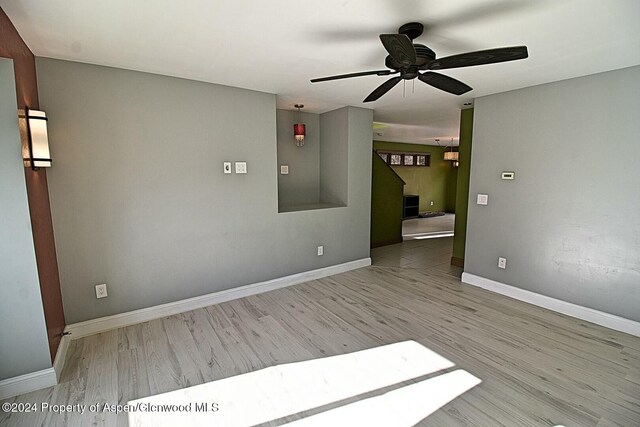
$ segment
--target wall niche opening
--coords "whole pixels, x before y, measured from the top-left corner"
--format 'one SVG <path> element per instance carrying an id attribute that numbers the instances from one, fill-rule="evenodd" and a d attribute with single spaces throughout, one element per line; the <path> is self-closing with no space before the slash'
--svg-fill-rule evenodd
<path id="1" fill-rule="evenodd" d="M 276 109 L 277 133 L 278 187 L 278 209 L 280 213 L 340 207 L 346 207 L 348 198 L 348 155 L 349 133 L 349 111 L 347 107 L 320 114 L 302 112 L 300 121 L 306 125 L 305 146 L 297 147 L 294 141 L 293 125 L 299 121 L 298 111 Z"/>

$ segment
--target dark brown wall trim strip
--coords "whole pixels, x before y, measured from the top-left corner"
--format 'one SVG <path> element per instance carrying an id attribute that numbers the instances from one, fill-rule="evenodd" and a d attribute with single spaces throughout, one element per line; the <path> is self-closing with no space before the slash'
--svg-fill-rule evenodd
<path id="1" fill-rule="evenodd" d="M 65 324 L 60 285 L 49 199 L 46 171 L 42 169 L 35 171 L 25 167 L 26 183 L 36 258 L 52 362 L 55 356 Z M 23 40 L 4 11 L 0 7 L 0 56 L 13 59 L 16 85 L 17 101 L 18 108 L 39 109 L 38 99 L 35 57 Z"/>

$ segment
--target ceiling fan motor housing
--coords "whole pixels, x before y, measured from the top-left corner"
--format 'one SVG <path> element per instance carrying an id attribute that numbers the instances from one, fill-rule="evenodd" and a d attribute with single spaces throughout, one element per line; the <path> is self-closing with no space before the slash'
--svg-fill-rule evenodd
<path id="1" fill-rule="evenodd" d="M 420 69 L 426 69 L 426 67 L 431 61 L 435 60 L 436 56 L 435 52 L 426 46 L 421 44 L 413 44 L 416 52 L 416 57 L 417 59 L 415 65 Z M 385 59 L 385 66 L 389 68 L 397 71 L 403 68 L 403 64 L 395 60 L 388 54 Z"/>
<path id="2" fill-rule="evenodd" d="M 403 25 L 398 29 L 398 33 L 406 35 L 412 40 L 422 35 L 424 28 L 423 24 L 416 22 L 412 22 Z"/>

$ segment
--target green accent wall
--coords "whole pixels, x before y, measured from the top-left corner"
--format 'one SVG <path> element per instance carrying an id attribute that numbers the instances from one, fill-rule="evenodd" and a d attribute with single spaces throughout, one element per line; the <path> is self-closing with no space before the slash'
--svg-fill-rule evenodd
<path id="1" fill-rule="evenodd" d="M 430 167 L 408 166 L 392 166 L 393 170 L 405 181 L 404 194 L 415 194 L 420 196 L 420 211 L 440 211 L 455 212 L 455 206 L 457 186 L 457 168 L 453 167 L 452 162 L 443 160 L 445 147 L 378 141 L 374 141 L 374 150 L 417 153 L 431 153 L 431 162 Z M 431 201 L 435 202 L 433 206 L 429 205 Z"/>
<path id="2" fill-rule="evenodd" d="M 473 108 L 469 109 L 461 110 L 459 144 L 459 163 L 457 181 L 456 204 L 456 216 L 454 232 L 453 253 L 453 258 L 464 259 L 467 222 L 468 203 L 469 195 L 469 184 L 472 142 L 473 122 Z"/>
<path id="3" fill-rule="evenodd" d="M 449 175 L 447 179 L 446 202 L 446 207 L 445 211 L 448 212 L 455 213 L 456 209 L 457 180 L 458 174 L 457 168 L 453 168 L 453 170 L 449 172 Z"/>
<path id="4" fill-rule="evenodd" d="M 372 157 L 371 227 L 371 247 L 376 247 L 394 243 L 402 242 L 403 187 L 405 182 L 375 153 Z"/>

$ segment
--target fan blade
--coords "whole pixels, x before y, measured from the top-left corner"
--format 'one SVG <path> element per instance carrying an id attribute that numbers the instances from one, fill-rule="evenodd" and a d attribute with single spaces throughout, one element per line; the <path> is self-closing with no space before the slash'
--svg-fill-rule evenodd
<path id="1" fill-rule="evenodd" d="M 402 77 L 393 77 L 382 84 L 373 91 L 363 102 L 371 102 L 376 100 L 386 93 L 402 80 Z"/>
<path id="2" fill-rule="evenodd" d="M 383 45 L 391 57 L 398 62 L 405 66 L 409 66 L 415 64 L 417 60 L 415 49 L 409 37 L 404 34 L 382 34 L 379 36 Z"/>
<path id="3" fill-rule="evenodd" d="M 364 76 L 371 75 L 376 75 L 383 76 L 393 74 L 398 72 L 390 70 L 379 70 L 377 71 L 370 71 L 338 75 L 320 78 L 311 79 L 312 84 L 313 83 L 327 81 L 348 78 Z"/>
<path id="4" fill-rule="evenodd" d="M 422 81 L 436 88 L 456 95 L 461 95 L 473 89 L 461 81 L 460 81 L 445 75 L 433 72 L 427 72 L 417 77 Z"/>
<path id="5" fill-rule="evenodd" d="M 427 69 L 437 70 L 482 65 L 522 59 L 528 58 L 527 46 L 515 46 L 478 51 L 455 55 L 437 59 L 428 64 Z"/>

